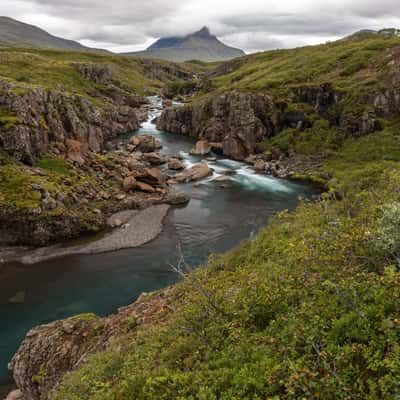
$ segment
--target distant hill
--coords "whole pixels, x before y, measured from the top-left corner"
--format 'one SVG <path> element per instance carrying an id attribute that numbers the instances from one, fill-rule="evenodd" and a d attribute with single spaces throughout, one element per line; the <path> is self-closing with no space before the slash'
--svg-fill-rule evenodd
<path id="1" fill-rule="evenodd" d="M 378 30 L 364 29 L 354 33 L 349 36 L 343 39 L 359 39 L 372 38 L 378 36 L 389 37 L 400 37 L 400 29 L 394 28 L 384 28 L 386 29 Z"/>
<path id="2" fill-rule="evenodd" d="M 54 36 L 43 30 L 35 26 L 24 23 L 21 22 L 8 17 L 4 17 L 0 16 L 0 46 L 23 47 L 58 49 L 81 51 L 90 51 L 97 50 L 82 45 L 74 41 L 61 38 Z"/>
<path id="3" fill-rule="evenodd" d="M 227 46 L 219 40 L 216 36 L 212 35 L 206 26 L 199 31 L 183 37 L 170 37 L 162 38 L 157 41 L 146 50 L 138 52 L 128 53 L 124 55 L 147 58 L 163 59 L 178 62 L 192 60 L 209 61 L 224 61 L 243 56 L 245 54 L 242 50 Z"/>

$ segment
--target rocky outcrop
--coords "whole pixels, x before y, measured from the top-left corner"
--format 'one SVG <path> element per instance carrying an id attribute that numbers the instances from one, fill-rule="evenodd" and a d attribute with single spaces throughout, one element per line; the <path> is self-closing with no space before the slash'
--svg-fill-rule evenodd
<path id="1" fill-rule="evenodd" d="M 187 170 L 181 173 L 177 174 L 174 178 L 177 182 L 183 182 L 187 183 L 189 182 L 198 181 L 213 175 L 213 170 L 209 167 L 207 163 L 203 162 L 202 163 L 196 164 Z"/>
<path id="2" fill-rule="evenodd" d="M 166 109 L 158 120 L 157 125 L 159 129 L 192 136 L 196 138 L 214 143 L 221 143 L 222 153 L 228 157 L 241 160 L 256 151 L 257 143 L 277 132 L 279 128 L 279 113 L 271 98 L 266 95 L 235 92 L 219 95 L 209 102 L 173 109 Z"/>
<path id="3" fill-rule="evenodd" d="M 305 103 L 311 105 L 316 113 L 321 116 L 328 119 L 333 117 L 330 112 L 334 106 L 338 105 L 339 101 L 339 97 L 337 93 L 332 86 L 328 83 L 317 86 L 308 86 L 300 87 L 292 89 L 293 96 L 292 101 L 299 103 Z"/>
<path id="4" fill-rule="evenodd" d="M 25 400 L 47 400 L 51 392 L 57 385 L 66 373 L 77 368 L 84 363 L 89 355 L 108 348 L 123 337 L 135 335 L 137 327 L 161 321 L 171 311 L 168 307 L 172 289 L 167 289 L 160 293 L 142 295 L 133 305 L 120 309 L 118 313 L 105 318 L 100 318 L 91 314 L 80 315 L 63 321 L 58 321 L 32 329 L 28 334 L 9 366 L 12 371 L 16 385 L 22 392 Z"/>
<path id="5" fill-rule="evenodd" d="M 121 210 L 132 209 L 140 209 L 163 202 L 168 194 L 167 175 L 154 166 L 165 159 L 158 153 L 144 153 L 135 151 L 136 147 L 126 142 L 119 142 L 114 149 L 100 155 L 93 152 L 87 152 L 84 160 L 81 151 L 80 142 L 67 139 L 66 144 L 66 155 L 72 161 L 64 161 L 60 158 L 50 159 L 63 161 L 62 165 L 68 173 L 64 175 L 55 175 L 41 168 L 15 163 L 8 165 L 9 173 L 18 177 L 23 184 L 24 194 L 3 192 L 0 196 L 0 246 L 16 245 L 45 246 L 78 236 L 83 233 L 96 232 L 107 226 L 107 218 L 112 214 Z M 148 149 L 150 143 L 159 146 L 155 138 L 147 135 L 139 139 L 139 143 L 145 143 Z"/>
<path id="6" fill-rule="evenodd" d="M 67 140 L 73 140 L 81 144 L 82 152 L 92 151 L 97 152 L 103 149 L 107 141 L 122 133 L 135 130 L 140 126 L 137 116 L 137 108 L 140 104 L 140 100 L 130 92 L 117 88 L 118 101 L 107 94 L 100 95 L 99 100 L 103 102 L 102 108 L 96 107 L 85 97 L 69 95 L 57 90 L 48 90 L 39 88 L 29 89 L 20 94 L 13 84 L 0 80 L 0 105 L 1 115 L 9 115 L 9 122 L 5 124 L 0 124 L 0 148 L 6 151 L 16 159 L 31 164 L 44 153 L 54 149 L 59 153 L 65 153 Z M 94 79 L 93 72 L 84 68 L 82 73 Z M 106 79 L 106 72 L 98 72 L 100 81 Z M 113 91 L 112 84 L 108 90 Z"/>
<path id="7" fill-rule="evenodd" d="M 107 84 L 111 83 L 113 75 L 113 66 L 108 64 L 81 63 L 74 63 L 73 65 L 77 70 L 85 79 L 90 80 L 96 83 L 101 84 Z"/>
<path id="8" fill-rule="evenodd" d="M 290 88 L 284 99 L 277 100 L 267 95 L 233 91 L 217 95 L 213 99 L 195 102 L 179 108 L 170 108 L 165 110 L 157 121 L 157 127 L 162 130 L 191 136 L 203 142 L 208 141 L 212 150 L 234 159 L 243 160 L 250 155 L 257 154 L 261 149 L 259 143 L 277 134 L 287 127 L 301 131 L 312 127 L 316 116 L 327 120 L 331 126 L 335 126 L 342 136 L 362 136 L 382 129 L 381 118 L 388 118 L 400 114 L 400 94 L 398 90 L 387 90 L 381 93 L 374 93 L 353 101 L 333 88 L 331 84 L 326 83 L 321 85 L 309 85 Z M 394 82 L 400 82 L 400 75 L 392 71 L 390 75 L 391 86 Z M 395 60 L 391 60 L 394 66 L 398 65 Z M 202 154 L 200 150 L 194 153 Z"/>

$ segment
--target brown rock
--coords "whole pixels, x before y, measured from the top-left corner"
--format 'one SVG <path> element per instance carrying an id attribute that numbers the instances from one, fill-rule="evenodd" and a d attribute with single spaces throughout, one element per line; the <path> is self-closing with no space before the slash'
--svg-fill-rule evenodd
<path id="1" fill-rule="evenodd" d="M 172 158 L 169 160 L 168 167 L 171 170 L 175 170 L 175 171 L 184 169 L 184 165 L 183 165 L 182 161 L 179 160 L 175 158 Z"/>
<path id="2" fill-rule="evenodd" d="M 175 179 L 179 182 L 188 182 L 197 181 L 205 178 L 212 175 L 213 174 L 213 170 L 205 163 L 198 163 L 200 164 L 196 164 L 186 171 L 175 176 Z"/>
<path id="3" fill-rule="evenodd" d="M 151 169 L 146 169 L 145 173 L 141 178 L 140 176 L 140 180 L 151 185 L 156 186 L 161 186 L 165 184 L 165 177 L 159 169 L 155 168 L 149 168 Z"/>
<path id="4" fill-rule="evenodd" d="M 181 192 L 178 192 L 174 193 L 170 193 L 167 197 L 165 201 L 167 204 L 174 205 L 182 205 L 186 204 L 190 202 L 190 197 L 187 193 Z"/>
<path id="5" fill-rule="evenodd" d="M 265 161 L 261 160 L 256 160 L 254 164 L 254 167 L 256 171 L 264 172 L 266 171 L 266 167 L 267 165 Z"/>
<path id="6" fill-rule="evenodd" d="M 137 184 L 137 183 L 136 179 L 132 176 L 129 176 L 125 178 L 123 182 L 123 186 L 125 191 L 128 192 L 135 189 Z"/>
<path id="7" fill-rule="evenodd" d="M 201 140 L 196 142 L 195 148 L 192 149 L 190 153 L 193 155 L 206 155 L 210 153 L 211 151 L 211 147 L 208 141 L 204 140 Z"/>
<path id="8" fill-rule="evenodd" d="M 80 165 L 84 165 L 85 161 L 83 157 L 82 147 L 82 143 L 76 140 L 68 139 L 66 139 L 65 144 L 66 148 L 67 156 L 68 159 L 79 164 Z"/>
<path id="9" fill-rule="evenodd" d="M 130 144 L 134 146 L 135 148 L 140 144 L 140 140 L 138 136 L 133 136 L 130 140 Z"/>
<path id="10" fill-rule="evenodd" d="M 149 193 L 154 193 L 156 190 L 152 186 L 148 184 L 143 182 L 137 181 L 137 183 L 136 185 L 138 190 Z"/>
<path id="11" fill-rule="evenodd" d="M 166 163 L 167 162 L 166 158 L 159 153 L 157 152 L 153 152 L 149 153 L 145 153 L 143 156 L 143 159 L 148 162 L 152 165 L 161 165 Z"/>
<path id="12" fill-rule="evenodd" d="M 151 135 L 144 135 L 136 137 L 140 140 L 140 141 L 138 145 L 137 146 L 137 150 L 141 151 L 143 153 L 150 153 L 161 148 L 162 148 L 161 142 Z"/>

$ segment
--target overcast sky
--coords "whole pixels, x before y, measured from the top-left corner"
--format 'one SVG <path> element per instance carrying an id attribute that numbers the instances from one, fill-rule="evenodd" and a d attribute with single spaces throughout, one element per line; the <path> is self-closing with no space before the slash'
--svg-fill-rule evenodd
<path id="1" fill-rule="evenodd" d="M 161 36 L 182 35 L 195 31 L 206 25 L 222 40 L 228 44 L 241 48 L 248 52 L 261 50 L 314 44 L 336 39 L 360 29 L 380 29 L 386 27 L 400 27 L 400 11 L 399 0 L 252 0 L 62 0 L 0 0 L 0 15 L 9 16 L 39 26 L 53 34 L 78 41 L 89 46 L 105 48 L 114 51 L 127 51 L 143 49 Z"/>

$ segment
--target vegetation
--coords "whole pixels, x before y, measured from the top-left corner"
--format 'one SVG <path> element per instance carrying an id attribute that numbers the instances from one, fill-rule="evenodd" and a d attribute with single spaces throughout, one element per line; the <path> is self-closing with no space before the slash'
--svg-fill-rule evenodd
<path id="1" fill-rule="evenodd" d="M 2 127 L 7 130 L 11 128 L 18 122 L 18 118 L 11 112 L 7 110 L 0 108 L 0 127 Z"/>
<path id="2" fill-rule="evenodd" d="M 21 91 L 27 86 L 52 89 L 57 88 L 71 94 L 84 95 L 91 97 L 96 97 L 96 92 L 103 86 L 91 80 L 85 79 L 74 66 L 75 63 L 91 63 L 110 66 L 113 76 L 113 82 L 118 86 L 125 85 L 140 95 L 159 93 L 164 83 L 161 79 L 166 81 L 176 79 L 173 73 L 173 68 L 191 72 L 192 64 L 196 70 L 203 70 L 201 65 L 192 63 L 184 64 L 179 66 L 162 60 L 149 62 L 138 59 L 103 53 L 66 51 L 45 49 L 0 48 L 0 56 L 2 61 L 0 65 L 0 78 L 18 83 Z M 165 74 L 160 73 L 158 79 L 152 71 L 153 67 L 167 70 Z"/>
<path id="3" fill-rule="evenodd" d="M 65 217 L 68 215 L 82 215 L 84 218 L 91 208 L 101 208 L 107 204 L 98 204 L 94 207 L 89 203 L 84 206 L 81 204 L 72 204 L 67 208 L 60 203 L 57 207 L 40 213 L 43 198 L 48 196 L 55 198 L 61 194 L 66 197 L 70 196 L 72 197 L 79 196 L 82 191 L 89 190 L 100 192 L 105 189 L 103 180 L 95 180 L 93 176 L 75 167 L 63 158 L 51 156 L 44 156 L 38 161 L 37 166 L 40 173 L 34 172 L 28 167 L 22 164 L 17 163 L 5 154 L 0 152 L 0 207 L 4 209 L 11 210 L 23 214 L 27 214 L 31 220 L 35 219 L 58 218 L 61 214 Z"/>
<path id="4" fill-rule="evenodd" d="M 177 311 L 166 324 L 139 331 L 122 352 L 119 347 L 93 356 L 85 367 L 68 375 L 58 390 L 57 399 L 298 399 L 302 398 L 329 399 L 395 399 L 399 392 L 400 355 L 399 248 L 398 228 L 400 203 L 398 190 L 400 175 L 398 168 L 383 168 L 375 179 L 374 190 L 349 192 L 341 203 L 328 197 L 318 204 L 304 202 L 294 214 L 283 213 L 253 242 L 248 242 L 224 256 L 212 256 L 208 265 L 192 273 L 175 289 Z"/>
<path id="5" fill-rule="evenodd" d="M 93 355 L 86 365 L 66 376 L 55 395 L 56 400 L 205 399 L 282 399 L 367 400 L 400 398 L 400 352 L 400 238 L 399 234 L 400 214 L 400 123 L 396 119 L 384 121 L 381 130 L 359 138 L 344 134 L 326 118 L 319 116 L 306 104 L 289 102 L 285 113 L 303 113 L 308 118 L 304 129 L 288 128 L 262 144 L 266 152 L 279 151 L 307 156 L 317 154 L 326 157 L 319 171 L 330 177 L 326 185 L 328 190 L 318 203 L 303 201 L 294 213 L 282 213 L 253 241 L 245 242 L 227 254 L 211 256 L 207 265 L 187 273 L 181 283 L 175 286 L 172 307 L 165 322 L 138 328 L 132 320 L 126 322 L 137 334 L 105 352 Z M 365 108 L 364 95 L 370 91 L 376 93 L 385 80 L 382 55 L 400 42 L 398 38 L 361 35 L 346 40 L 308 48 L 267 52 L 247 57 L 245 62 L 231 72 L 212 79 L 215 93 L 232 89 L 262 91 L 285 98 L 294 87 L 330 82 L 343 97 L 341 105 L 346 113 Z"/>
<path id="6" fill-rule="evenodd" d="M 387 55 L 389 50 L 400 45 L 400 37 L 375 36 L 371 37 L 356 37 L 352 39 L 345 39 L 321 45 L 285 50 L 270 51 L 247 56 L 243 62 L 231 72 L 215 78 L 215 83 L 220 90 L 235 89 L 262 91 L 268 91 L 274 93 L 285 93 L 293 87 L 304 85 L 316 85 L 330 82 L 336 89 L 346 91 L 357 90 L 357 95 L 363 95 L 366 89 L 383 84 L 387 68 L 384 68 L 385 61 L 383 55 Z"/>
<path id="7" fill-rule="evenodd" d="M 294 213 L 282 213 L 253 241 L 245 242 L 227 254 L 211 256 L 208 263 L 194 271 L 185 273 L 184 280 L 173 288 L 172 304 L 165 320 L 146 327 L 139 326 L 135 314 L 125 321 L 131 335 L 116 346 L 90 357 L 86 364 L 66 376 L 54 395 L 55 400 L 127 400 L 152 399 L 219 400 L 252 399 L 391 400 L 400 398 L 400 234 L 400 120 L 385 120 L 380 130 L 360 138 L 345 135 L 329 119 L 317 115 L 307 104 L 288 101 L 286 113 L 303 112 L 308 119 L 304 129 L 288 128 L 261 144 L 267 153 L 275 150 L 307 156 L 321 153 L 325 158 L 319 172 L 325 173 L 327 190 L 318 202 L 303 201 Z M 209 79 L 215 94 L 229 89 L 248 90 L 269 93 L 286 101 L 290 91 L 296 88 L 329 82 L 341 96 L 342 114 L 357 116 L 366 109 L 365 95 L 385 89 L 389 73 L 386 54 L 400 45 L 400 39 L 367 34 L 334 43 L 300 49 L 273 51 L 246 57 L 233 71 Z M 114 62 L 125 80 L 139 92 L 149 85 L 155 88 L 159 83 L 145 79 L 139 82 L 131 67 L 142 68 L 141 61 L 96 54 L 71 53 L 67 55 L 56 51 L 12 50 L 0 50 L 5 61 L 0 66 L 0 74 L 16 81 L 55 87 L 61 80 L 68 90 L 78 94 L 91 93 L 94 84 L 81 79 L 71 65 L 71 61 Z M 52 193 L 71 190 L 80 184 L 96 185 L 75 171 L 70 171 L 63 160 L 44 157 L 38 164 L 47 175 L 31 176 L 24 166 L 9 162 L 6 156 L 0 156 L 0 204 L 13 204 L 17 210 L 35 207 L 40 200 L 31 184 L 39 184 Z M 42 74 L 44 65 L 51 65 L 49 75 Z M 26 62 L 26 52 L 33 61 Z M 171 86 L 180 89 L 180 82 Z M 41 373 L 35 379 L 42 381 Z"/>

